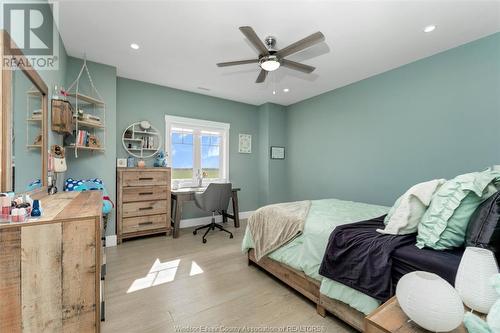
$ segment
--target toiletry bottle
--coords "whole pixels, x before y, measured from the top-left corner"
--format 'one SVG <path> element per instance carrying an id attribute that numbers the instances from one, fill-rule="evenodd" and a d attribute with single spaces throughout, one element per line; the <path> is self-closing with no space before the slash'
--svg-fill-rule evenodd
<path id="1" fill-rule="evenodd" d="M 41 216 L 41 212 L 40 201 L 38 200 L 34 200 L 33 202 L 33 206 L 31 212 L 31 216 L 34 217 L 39 217 Z"/>
<path id="2" fill-rule="evenodd" d="M 2 204 L 1 213 L 3 215 L 9 215 L 10 213 L 11 205 L 11 201 L 9 197 L 1 197 L 2 201 L 1 200 Z"/>
<path id="3" fill-rule="evenodd" d="M 26 209 L 24 208 L 19 208 L 18 215 L 18 222 L 25 222 L 26 216 Z"/>
<path id="4" fill-rule="evenodd" d="M 19 209 L 17 208 L 13 208 L 12 210 L 11 221 L 14 222 L 19 222 Z"/>

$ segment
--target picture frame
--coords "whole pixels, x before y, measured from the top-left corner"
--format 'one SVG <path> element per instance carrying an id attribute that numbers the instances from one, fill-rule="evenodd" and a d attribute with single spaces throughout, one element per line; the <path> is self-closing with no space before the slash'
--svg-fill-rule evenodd
<path id="1" fill-rule="evenodd" d="M 239 153 L 241 153 L 250 154 L 252 151 L 252 135 L 248 134 L 241 134 L 240 132 L 239 137 L 239 143 L 238 148 Z"/>
<path id="2" fill-rule="evenodd" d="M 277 146 L 271 146 L 270 151 L 270 158 L 273 159 L 284 160 L 285 158 L 285 147 Z"/>
<path id="3" fill-rule="evenodd" d="M 121 168 L 127 167 L 127 159 L 125 158 L 117 158 L 117 167 L 123 167 Z"/>

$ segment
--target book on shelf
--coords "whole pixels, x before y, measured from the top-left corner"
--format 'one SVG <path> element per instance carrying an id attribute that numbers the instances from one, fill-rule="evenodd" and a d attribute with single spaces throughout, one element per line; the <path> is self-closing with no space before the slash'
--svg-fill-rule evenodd
<path id="1" fill-rule="evenodd" d="M 92 137 L 96 138 L 88 131 L 84 130 L 78 130 L 78 132 L 74 131 L 73 134 L 75 138 L 76 147 L 77 146 L 84 147 L 88 147 L 89 145 L 89 141 Z"/>
<path id="2" fill-rule="evenodd" d="M 147 149 L 151 149 L 155 148 L 155 139 L 157 138 L 150 136 L 145 136 L 141 137 L 143 143 L 142 148 Z"/>

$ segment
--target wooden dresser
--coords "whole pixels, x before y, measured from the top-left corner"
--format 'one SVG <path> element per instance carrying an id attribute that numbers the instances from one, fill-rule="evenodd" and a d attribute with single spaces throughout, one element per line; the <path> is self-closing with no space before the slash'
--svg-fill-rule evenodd
<path id="1" fill-rule="evenodd" d="M 102 196 L 101 192 L 64 192 L 51 196 L 40 196 L 44 215 L 38 220 L 30 220 L 20 223 L 0 223 L 0 332 L 100 332 L 101 287 L 101 222 Z"/>
<path id="2" fill-rule="evenodd" d="M 119 244 L 124 239 L 140 236 L 161 233 L 165 233 L 169 236 L 171 232 L 170 215 L 170 206 L 171 194 L 170 190 L 171 174 L 171 168 L 117 168 L 117 240 Z"/>

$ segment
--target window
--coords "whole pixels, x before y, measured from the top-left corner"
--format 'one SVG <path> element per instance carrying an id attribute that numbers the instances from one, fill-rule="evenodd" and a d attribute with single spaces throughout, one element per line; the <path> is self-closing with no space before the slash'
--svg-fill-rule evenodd
<path id="1" fill-rule="evenodd" d="M 165 145 L 168 156 L 168 162 L 172 169 L 172 180 L 179 182 L 180 186 L 196 186 L 198 183 L 198 175 L 203 174 L 203 184 L 206 185 L 211 182 L 228 180 L 229 170 L 228 148 L 229 124 L 188 118 L 170 116 L 166 116 L 166 143 Z"/>

